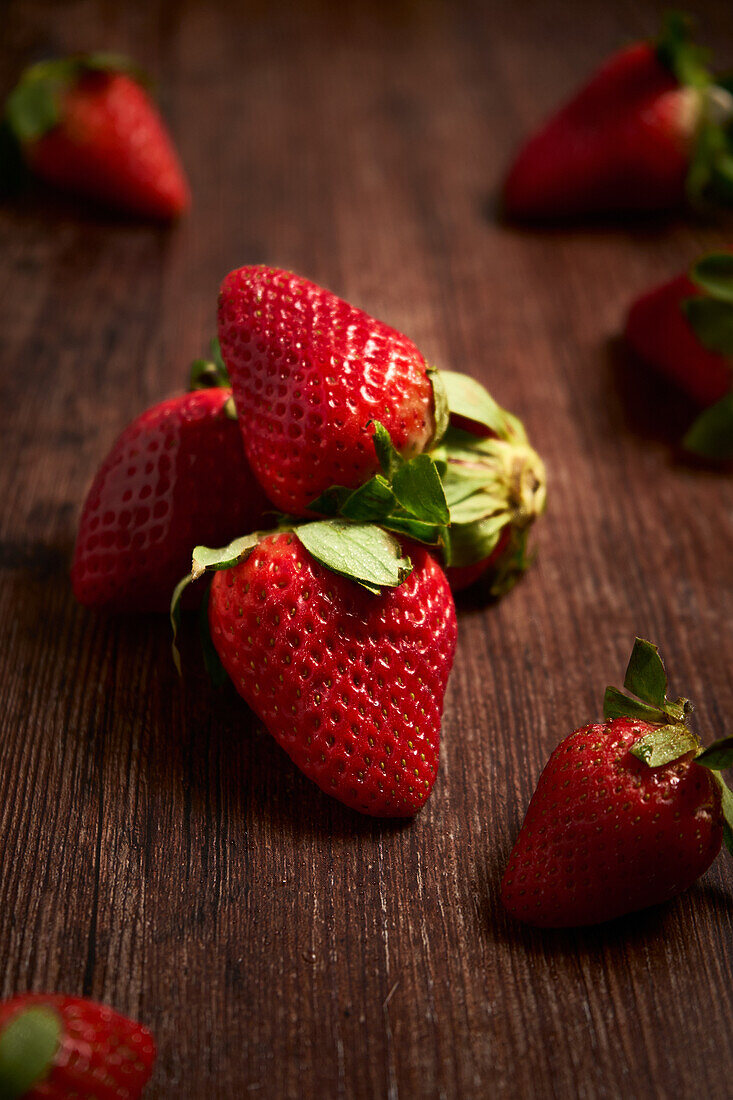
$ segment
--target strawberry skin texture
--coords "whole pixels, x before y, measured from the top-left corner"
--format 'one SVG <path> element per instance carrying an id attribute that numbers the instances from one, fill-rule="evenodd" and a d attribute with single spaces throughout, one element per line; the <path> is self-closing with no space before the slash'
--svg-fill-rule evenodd
<path id="1" fill-rule="evenodd" d="M 0 1031 L 26 1008 L 48 1007 L 60 1016 L 62 1023 L 60 1044 L 50 1071 L 43 1081 L 24 1094 L 24 1100 L 70 1100 L 73 1096 L 83 1100 L 138 1100 L 151 1074 L 156 1055 L 156 1046 L 152 1035 L 148 1029 L 101 1004 L 59 994 L 22 994 L 0 1005 Z"/>
<path id="2" fill-rule="evenodd" d="M 379 470 L 369 422 L 376 419 L 385 425 L 398 452 L 409 458 L 424 450 L 434 434 L 434 399 L 425 361 L 411 340 L 317 285 L 285 271 L 254 266 L 234 270 L 223 280 L 219 300 L 219 339 L 232 384 L 248 459 L 271 501 L 287 514 L 304 515 L 310 502 L 333 484 L 357 488 Z"/>
<path id="3" fill-rule="evenodd" d="M 730 390 L 733 383 L 733 371 L 731 361 L 721 354 L 706 349 L 699 340 L 682 309 L 682 304 L 686 298 L 699 296 L 701 292 L 685 273 L 641 295 L 631 306 L 626 323 L 625 338 L 635 353 L 685 392 L 699 405 L 705 407 L 716 402 Z"/>
<path id="4" fill-rule="evenodd" d="M 175 584 L 190 568 L 192 550 L 196 544 L 221 545 L 258 527 L 267 502 L 245 459 L 238 423 L 227 416 L 223 408 L 232 392 L 226 389 L 212 388 L 174 397 L 147 410 L 122 432 L 98 471 L 82 508 L 72 568 L 72 582 L 76 599 L 89 606 L 116 611 L 167 611 Z"/>
<path id="5" fill-rule="evenodd" d="M 53 185 L 143 217 L 166 220 L 179 216 L 191 206 L 189 188 L 173 144 L 156 107 L 142 86 L 125 74 L 110 72 L 86 72 L 65 92 L 57 125 L 37 140 L 24 145 L 24 156 L 34 172 Z"/>
<path id="6" fill-rule="evenodd" d="M 501 892 L 504 907 L 515 917 L 530 924 L 548 927 L 578 926 L 602 922 L 665 901 L 691 886 L 710 866 L 721 847 L 723 828 L 720 791 L 709 771 L 687 756 L 667 765 L 651 768 L 628 752 L 633 744 L 656 727 L 626 718 L 580 728 L 560 743 L 552 754 L 540 778 L 503 878 Z"/>
<path id="7" fill-rule="evenodd" d="M 517 156 L 504 183 L 503 206 L 509 217 L 532 220 L 582 214 L 675 209 L 684 203 L 686 179 L 694 146 L 699 111 L 697 95 L 692 89 L 679 86 L 675 77 L 658 59 L 653 45 L 642 41 L 613 55 L 578 93 L 530 139 Z"/>
<path id="8" fill-rule="evenodd" d="M 442 570 L 423 547 L 409 547 L 414 569 L 401 585 L 376 596 L 319 565 L 293 535 L 281 534 L 263 539 L 246 562 L 214 575 L 209 602 L 210 636 L 237 690 L 300 769 L 324 791 L 357 811 L 379 817 L 410 817 L 426 802 L 437 776 L 443 698 L 454 655 L 457 628 L 453 600 Z"/>

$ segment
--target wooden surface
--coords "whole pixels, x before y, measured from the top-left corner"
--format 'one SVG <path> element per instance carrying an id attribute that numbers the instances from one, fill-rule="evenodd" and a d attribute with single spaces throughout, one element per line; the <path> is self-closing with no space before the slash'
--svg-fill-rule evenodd
<path id="1" fill-rule="evenodd" d="M 161 100 L 190 172 L 196 204 L 190 218 L 170 232 L 86 212 L 39 189 L 0 208 L 1 301 L 0 502 L 0 993 L 49 988 L 94 996 L 150 1024 L 161 1053 L 148 1096 L 154 1098 L 730 1097 L 733 862 L 722 856 L 697 887 L 670 905 L 593 930 L 548 935 L 510 922 L 498 902 L 499 878 L 542 764 L 561 736 L 599 715 L 604 685 L 620 680 L 635 632 L 659 642 L 676 690 L 696 700 L 696 725 L 706 739 L 730 732 L 733 712 L 733 495 L 731 476 L 684 464 L 670 445 L 689 413 L 626 358 L 614 341 L 630 297 L 731 235 L 731 227 L 674 222 L 529 233 L 500 226 L 491 196 L 517 139 L 611 49 L 655 28 L 659 9 L 648 3 L 446 5 L 430 2 L 277 5 L 6 2 L 0 71 L 4 92 L 23 63 L 48 49 L 115 48 L 130 53 L 157 75 Z M 217 285 L 229 268 L 253 261 L 295 268 L 407 332 L 435 364 L 476 374 L 524 421 L 550 472 L 549 512 L 537 527 L 538 565 L 499 607 L 462 599 L 458 651 L 446 702 L 441 775 L 425 812 L 403 826 L 363 819 L 329 800 L 299 775 L 231 690 L 216 698 L 197 672 L 180 685 L 171 664 L 166 621 L 104 619 L 75 605 L 67 576 L 76 516 L 92 473 L 119 430 L 142 409 L 177 388 L 213 331 Z M 705 38 L 733 66 L 733 14 L 727 0 L 698 4 Z"/>

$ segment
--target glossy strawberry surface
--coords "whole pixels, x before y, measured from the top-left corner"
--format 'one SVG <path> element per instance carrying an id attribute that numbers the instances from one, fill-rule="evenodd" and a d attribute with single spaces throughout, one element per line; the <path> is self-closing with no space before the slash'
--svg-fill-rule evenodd
<path id="1" fill-rule="evenodd" d="M 247 456 L 268 496 L 282 511 L 301 516 L 315 497 L 334 484 L 357 487 L 379 470 L 369 421 L 380 420 L 390 433 L 394 447 L 408 458 L 424 450 L 434 434 L 433 395 L 424 358 L 410 339 L 320 287 L 289 272 L 263 267 L 244 267 L 230 273 L 222 283 L 219 301 L 219 340 L 232 383 Z"/>
<path id="2" fill-rule="evenodd" d="M 658 59 L 654 44 L 643 42 L 632 45 L 611 57 L 579 92 L 527 141 L 516 157 L 504 183 L 503 200 L 506 213 L 513 218 L 537 219 L 631 210 L 664 210 L 678 206 L 685 201 L 685 181 L 690 165 L 698 121 L 698 99 L 695 90 L 679 86 L 675 77 Z"/>
<path id="3" fill-rule="evenodd" d="M 362 813 L 385 817 L 413 815 L 426 801 L 437 777 L 443 696 L 455 653 L 456 617 L 450 589 L 441 568 L 421 546 L 408 550 L 415 568 L 405 582 L 377 596 L 317 564 L 293 534 L 266 537 L 243 564 L 214 575 L 208 606 L 212 640 L 235 686 L 298 767 L 324 791 Z"/>
<path id="4" fill-rule="evenodd" d="M 652 367 L 684 391 L 699 405 L 708 406 L 719 400 L 733 386 L 733 363 L 728 357 L 703 347 L 682 308 L 685 300 L 700 295 L 700 291 L 685 273 L 652 289 L 639 297 L 630 308 L 626 322 L 625 337 L 631 348 Z"/>
<path id="5" fill-rule="evenodd" d="M 192 550 L 196 544 L 222 545 L 260 525 L 267 502 L 246 461 L 237 422 L 227 417 L 224 406 L 231 395 L 229 390 L 212 388 L 169 399 L 144 412 L 122 432 L 94 478 L 81 514 L 72 569 L 73 589 L 78 600 L 86 605 L 118 611 L 167 611 L 174 586 L 190 568 Z"/>
<path id="6" fill-rule="evenodd" d="M 502 881 L 501 898 L 510 914 L 528 923 L 543 926 L 571 926 L 598 923 L 667 900 L 691 886 L 710 865 L 721 847 L 723 827 L 720 790 L 710 772 L 694 762 L 691 755 L 654 769 L 630 753 L 633 744 L 656 727 L 626 718 L 618 719 L 581 728 L 562 741 L 551 756 L 539 780 Z"/>
<path id="7" fill-rule="evenodd" d="M 24 1100 L 138 1100 L 151 1074 L 156 1055 L 155 1041 L 148 1029 L 101 1004 L 59 994 L 22 994 L 0 1005 L 0 1037 L 6 1027 L 28 1009 L 46 1008 L 60 1018 L 61 1026 L 59 1046 L 46 1075 L 24 1095 Z"/>
<path id="8" fill-rule="evenodd" d="M 144 88 L 127 74 L 118 72 L 89 71 L 64 92 L 58 123 L 41 137 L 25 145 L 23 153 L 34 172 L 54 185 L 138 215 L 165 220 L 182 214 L 190 205 L 189 188 L 173 144 L 157 108 Z"/>

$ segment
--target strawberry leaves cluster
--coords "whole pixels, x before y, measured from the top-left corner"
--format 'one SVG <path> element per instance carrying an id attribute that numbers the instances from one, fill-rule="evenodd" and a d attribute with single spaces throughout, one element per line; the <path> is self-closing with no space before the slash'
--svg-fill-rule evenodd
<path id="1" fill-rule="evenodd" d="M 706 349 L 729 359 L 731 364 L 731 390 L 718 401 L 700 414 L 685 436 L 684 445 L 690 451 L 703 457 L 718 460 L 733 460 L 733 253 L 722 251 L 706 255 L 694 265 L 690 273 L 691 280 L 702 293 L 686 299 L 682 302 L 682 308 L 699 341 Z"/>

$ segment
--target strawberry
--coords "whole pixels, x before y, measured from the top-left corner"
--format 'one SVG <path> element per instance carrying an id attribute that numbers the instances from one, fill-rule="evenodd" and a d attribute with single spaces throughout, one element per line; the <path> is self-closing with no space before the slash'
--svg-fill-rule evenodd
<path id="1" fill-rule="evenodd" d="M 155 1042 L 148 1029 L 105 1006 L 74 997 L 51 993 L 19 995 L 0 1005 L 0 1096 L 9 1100 L 71 1100 L 138 1100 L 151 1074 L 156 1054 Z"/>
<path id="2" fill-rule="evenodd" d="M 375 419 L 383 424 L 399 454 L 408 459 L 428 449 L 440 431 L 431 376 L 423 356 L 407 337 L 307 280 L 282 270 L 255 266 L 236 269 L 223 280 L 219 300 L 219 335 L 223 356 L 230 375 L 248 460 L 271 501 L 287 514 L 306 515 L 313 500 L 335 483 L 357 489 L 380 468 L 369 425 Z"/>
<path id="3" fill-rule="evenodd" d="M 733 764 L 733 737 L 722 740 L 703 751 L 698 738 L 687 727 L 688 701 L 667 699 L 667 676 L 655 645 L 637 638 L 626 673 L 625 686 L 640 702 L 611 687 L 607 689 L 604 706 L 606 722 L 579 728 L 557 746 L 540 777 L 501 884 L 502 901 L 510 914 L 530 924 L 553 927 L 595 924 L 667 900 L 691 886 L 715 860 L 723 838 L 733 854 L 733 794 L 716 773 Z"/>
<path id="4" fill-rule="evenodd" d="M 133 66 L 127 60 L 108 54 L 91 54 L 38 63 L 25 71 L 6 103 L 6 126 L 20 146 L 23 158 L 33 172 L 51 184 L 109 206 L 149 218 L 167 220 L 181 215 L 190 205 L 189 188 L 170 137 L 159 114 Z"/>
<path id="5" fill-rule="evenodd" d="M 221 551 L 195 550 L 193 578 L 206 569 L 215 570 L 209 597 L 209 622 L 213 644 L 232 683 L 299 768 L 324 791 L 352 808 L 377 817 L 400 817 L 414 815 L 428 799 L 438 772 L 440 727 L 443 699 L 456 643 L 456 616 L 450 589 L 441 568 L 423 546 L 411 545 L 408 559 L 394 538 L 377 527 L 334 520 L 314 522 L 269 535 L 244 538 Z M 177 601 L 189 578 L 185 579 L 174 598 L 173 619 L 177 624 Z"/>
<path id="6" fill-rule="evenodd" d="M 657 42 L 638 42 L 613 55 L 591 78 L 589 82 L 524 145 L 514 160 L 503 186 L 504 211 L 514 219 L 552 219 L 599 213 L 668 210 L 682 206 L 690 197 L 707 198 L 730 204 L 733 200 L 733 98 L 726 89 L 714 84 L 705 67 L 705 54 L 689 41 L 689 22 L 682 16 L 670 15 Z"/>
<path id="7" fill-rule="evenodd" d="M 122 432 L 97 472 L 82 509 L 72 567 L 72 583 L 77 600 L 86 605 L 116 611 L 152 611 L 168 609 L 173 588 L 190 563 L 192 549 L 199 539 L 221 544 L 242 531 L 250 531 L 259 524 L 267 503 L 247 464 L 236 419 L 232 419 L 231 390 L 224 388 L 208 388 L 166 400 L 145 411 Z M 193 365 L 196 379 L 216 372 L 215 364 L 200 360 Z"/>
<path id="8" fill-rule="evenodd" d="M 626 322 L 625 339 L 634 352 L 689 395 L 693 401 L 707 410 L 695 422 L 685 438 L 687 448 L 708 458 L 733 458 L 733 249 L 705 256 L 696 263 L 689 274 L 682 274 L 646 292 L 631 305 Z"/>

